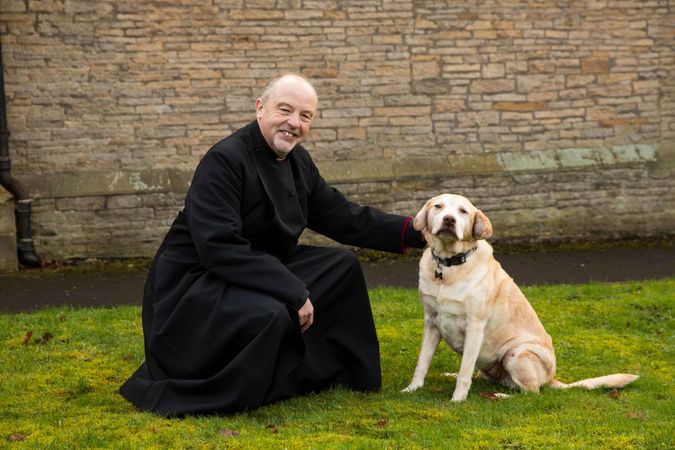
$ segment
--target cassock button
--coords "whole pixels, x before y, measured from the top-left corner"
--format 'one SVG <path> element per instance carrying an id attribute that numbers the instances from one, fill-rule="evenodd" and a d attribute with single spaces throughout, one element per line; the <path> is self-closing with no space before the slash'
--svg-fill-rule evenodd
<path id="1" fill-rule="evenodd" d="M 293 191 L 289 192 L 289 197 L 293 197 L 297 194 Z"/>

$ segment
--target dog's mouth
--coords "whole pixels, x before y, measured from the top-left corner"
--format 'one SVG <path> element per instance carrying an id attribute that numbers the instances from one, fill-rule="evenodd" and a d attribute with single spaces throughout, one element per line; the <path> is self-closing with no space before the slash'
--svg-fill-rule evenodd
<path id="1" fill-rule="evenodd" d="M 458 237 L 454 229 L 448 226 L 443 226 L 437 230 L 434 234 L 439 237 L 445 237 L 454 239 L 458 239 Z"/>

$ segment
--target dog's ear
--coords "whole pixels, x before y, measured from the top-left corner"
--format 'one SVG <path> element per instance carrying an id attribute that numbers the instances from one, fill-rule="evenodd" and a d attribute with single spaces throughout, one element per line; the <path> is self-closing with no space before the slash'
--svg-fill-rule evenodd
<path id="1" fill-rule="evenodd" d="M 472 234 L 473 238 L 477 240 L 482 239 L 489 239 L 492 235 L 492 226 L 487 216 L 481 211 L 477 209 L 474 219 L 472 229 Z"/>
<path id="2" fill-rule="evenodd" d="M 413 224 L 414 230 L 421 231 L 425 229 L 427 224 L 427 214 L 429 203 L 428 201 L 417 214 L 414 219 Z"/>

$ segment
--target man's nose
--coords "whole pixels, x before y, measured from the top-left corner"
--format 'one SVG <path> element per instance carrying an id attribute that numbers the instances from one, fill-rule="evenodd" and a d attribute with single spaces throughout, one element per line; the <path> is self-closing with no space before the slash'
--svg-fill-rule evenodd
<path id="1" fill-rule="evenodd" d="M 288 125 L 294 128 L 299 128 L 300 124 L 300 119 L 299 114 L 293 113 L 288 116 L 288 117 L 287 121 Z"/>

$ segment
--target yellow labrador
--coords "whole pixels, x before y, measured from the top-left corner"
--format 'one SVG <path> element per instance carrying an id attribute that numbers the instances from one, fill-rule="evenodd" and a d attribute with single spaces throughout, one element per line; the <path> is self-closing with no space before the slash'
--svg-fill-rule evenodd
<path id="1" fill-rule="evenodd" d="M 465 400 L 469 391 L 474 370 L 479 369 L 481 375 L 508 387 L 537 392 L 542 385 L 558 388 L 581 387 L 588 389 L 599 387 L 622 387 L 636 380 L 638 376 L 626 374 L 616 374 L 587 379 L 568 384 L 556 380 L 556 359 L 551 338 L 546 332 L 534 310 L 513 280 L 493 257 L 492 247 L 484 240 L 492 236 L 492 226 L 488 218 L 467 199 L 459 195 L 443 194 L 429 200 L 415 217 L 414 228 L 422 232 L 428 244 L 419 264 L 419 294 L 424 307 L 424 326 L 421 350 L 412 381 L 403 391 L 412 392 L 422 387 L 433 356 L 442 337 L 452 349 L 462 355 L 460 368 L 452 400 L 457 402 Z"/>

